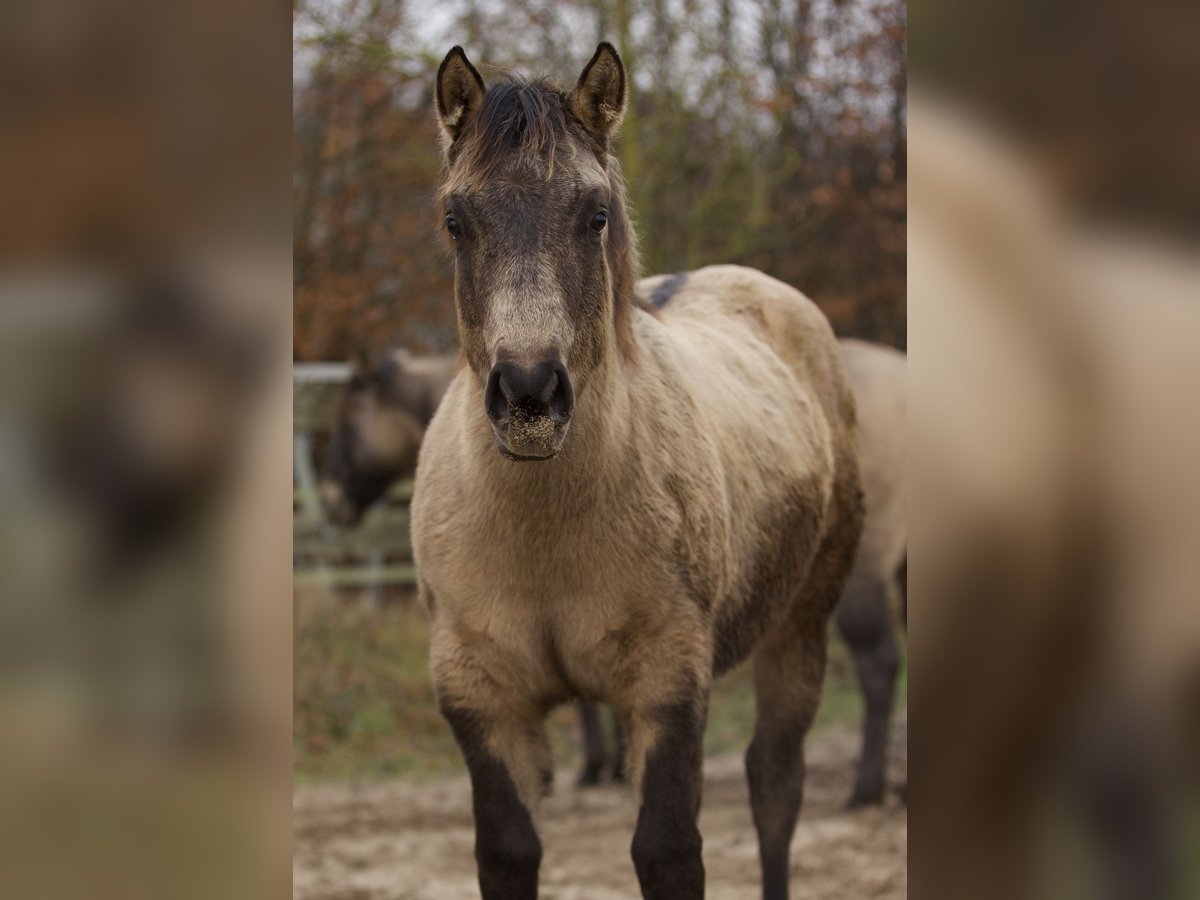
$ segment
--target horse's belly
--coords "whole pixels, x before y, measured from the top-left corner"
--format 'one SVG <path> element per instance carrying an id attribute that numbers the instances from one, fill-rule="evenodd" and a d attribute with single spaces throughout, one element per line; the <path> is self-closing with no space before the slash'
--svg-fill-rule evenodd
<path id="1" fill-rule="evenodd" d="M 771 503 L 758 511 L 752 540 L 738 550 L 738 563 L 730 592 L 720 605 L 714 619 L 713 670 L 718 676 L 748 656 L 762 636 L 788 614 L 791 605 L 804 599 L 800 593 L 822 539 L 829 488 L 826 480 L 816 474 L 792 483 Z"/>

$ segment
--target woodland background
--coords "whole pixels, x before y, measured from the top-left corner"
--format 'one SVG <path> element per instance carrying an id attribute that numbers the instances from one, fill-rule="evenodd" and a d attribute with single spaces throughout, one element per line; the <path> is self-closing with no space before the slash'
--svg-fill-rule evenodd
<path id="1" fill-rule="evenodd" d="M 798 287 L 822 306 L 840 335 L 854 334 L 905 347 L 906 108 L 906 3 L 900 0 L 448 0 L 435 5 L 407 0 L 296 0 L 293 22 L 294 40 L 294 356 L 298 361 L 343 360 L 360 348 L 375 353 L 395 341 L 428 352 L 455 346 L 451 261 L 439 236 L 432 196 L 441 159 L 432 109 L 433 73 L 448 47 L 461 43 L 490 84 L 510 73 L 550 75 L 569 87 L 602 38 L 616 44 L 632 77 L 631 102 L 618 146 L 642 243 L 644 274 L 679 271 L 725 261 L 756 267 Z"/>

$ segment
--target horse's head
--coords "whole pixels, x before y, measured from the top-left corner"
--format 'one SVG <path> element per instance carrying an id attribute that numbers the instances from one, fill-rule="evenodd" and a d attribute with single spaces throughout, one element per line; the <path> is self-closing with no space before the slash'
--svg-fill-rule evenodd
<path id="1" fill-rule="evenodd" d="M 352 375 L 338 398 L 336 420 L 320 484 L 320 498 L 327 518 L 340 525 L 357 525 L 367 509 L 384 494 L 392 483 L 412 473 L 431 409 L 426 414 L 407 399 L 414 393 L 405 389 L 409 376 L 406 371 L 407 353 L 393 350 L 374 366 L 363 357 L 352 362 Z"/>
<path id="2" fill-rule="evenodd" d="M 609 150 L 626 105 L 626 75 L 612 46 L 602 43 L 569 94 L 544 81 L 508 82 L 488 88 L 460 47 L 453 48 L 438 69 L 435 109 L 442 129 L 446 165 L 439 195 L 446 234 L 454 249 L 456 298 L 461 345 L 483 388 L 484 408 L 500 453 L 517 460 L 549 459 L 561 449 L 586 380 L 613 346 L 623 350 L 630 347 L 628 310 L 636 269 L 632 230 L 624 206 L 619 170 Z"/>

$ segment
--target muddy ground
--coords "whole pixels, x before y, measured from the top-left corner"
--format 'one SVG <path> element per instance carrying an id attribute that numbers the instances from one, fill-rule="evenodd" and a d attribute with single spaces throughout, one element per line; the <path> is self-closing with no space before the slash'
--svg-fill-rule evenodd
<path id="1" fill-rule="evenodd" d="M 479 896 L 474 874 L 472 820 L 469 785 L 465 777 L 429 782 L 399 781 L 352 784 L 326 784 L 298 787 L 294 799 L 294 896 L 299 900 L 460 900 Z M 806 800 L 792 848 L 793 898 L 835 900 L 906 897 L 907 809 L 891 797 L 885 807 L 847 813 L 842 806 L 849 793 L 858 738 L 856 729 L 841 726 L 813 736 L 809 743 Z M 543 802 L 538 819 L 545 850 L 541 873 L 541 900 L 627 900 L 640 897 L 628 850 L 637 813 L 630 792 L 619 786 L 577 791 L 570 772 L 558 772 L 554 794 Z M 707 759 L 701 823 L 709 900 L 751 900 L 759 895 L 757 852 L 741 758 L 724 756 Z M 906 779 L 905 729 L 900 725 L 892 755 L 893 781 Z"/>

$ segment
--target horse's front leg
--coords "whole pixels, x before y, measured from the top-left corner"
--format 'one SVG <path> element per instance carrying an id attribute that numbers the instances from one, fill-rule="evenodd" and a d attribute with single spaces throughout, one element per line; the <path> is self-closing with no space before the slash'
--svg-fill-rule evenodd
<path id="1" fill-rule="evenodd" d="M 648 900 L 702 900 L 705 886 L 701 836 L 697 824 L 701 796 L 703 751 L 702 746 L 708 700 L 708 685 L 699 688 L 694 682 L 673 691 L 663 691 L 660 687 L 647 685 L 645 700 L 636 703 L 627 718 L 629 764 L 640 805 L 631 853 L 643 895 Z"/>
<path id="2" fill-rule="evenodd" d="M 475 851 L 482 900 L 536 900 L 542 848 L 532 817 L 538 800 L 548 789 L 552 773 L 552 759 L 541 712 L 532 704 L 504 690 L 495 679 L 474 677 L 480 672 L 462 671 L 472 666 L 457 654 L 452 672 L 434 670 L 440 710 L 450 725 L 470 771 L 476 834 Z"/>

